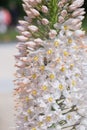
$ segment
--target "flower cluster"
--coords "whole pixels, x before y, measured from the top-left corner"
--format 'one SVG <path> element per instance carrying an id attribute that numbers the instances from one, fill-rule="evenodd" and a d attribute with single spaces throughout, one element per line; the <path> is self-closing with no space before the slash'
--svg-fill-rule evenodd
<path id="1" fill-rule="evenodd" d="M 25 20 L 19 20 L 20 26 L 17 27 L 20 33 L 20 36 L 17 36 L 18 40 L 20 41 L 16 47 L 18 48 L 19 52 L 16 56 L 15 54 L 16 63 L 15 65 L 17 68 L 15 83 L 15 91 L 17 103 L 15 107 L 17 112 L 16 117 L 17 130 L 87 130 L 87 108 L 86 75 L 87 77 L 86 70 L 86 58 L 85 49 L 84 38 L 85 32 L 81 30 L 81 25 L 84 13 L 85 13 L 83 8 L 79 8 L 81 7 L 84 1 L 82 0 L 40 0 L 23 0 L 24 3 L 23 6 L 27 16 L 24 17 Z"/>

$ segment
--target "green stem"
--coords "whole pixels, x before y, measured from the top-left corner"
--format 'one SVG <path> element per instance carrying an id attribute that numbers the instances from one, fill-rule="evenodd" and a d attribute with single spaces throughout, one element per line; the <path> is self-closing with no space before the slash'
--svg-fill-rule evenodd
<path id="1" fill-rule="evenodd" d="M 69 126 L 63 127 L 62 130 L 67 129 L 65 128 L 73 127 L 73 128 L 79 125 L 81 123 L 79 123 Z M 72 130 L 72 129 L 71 128 L 71 130 Z"/>

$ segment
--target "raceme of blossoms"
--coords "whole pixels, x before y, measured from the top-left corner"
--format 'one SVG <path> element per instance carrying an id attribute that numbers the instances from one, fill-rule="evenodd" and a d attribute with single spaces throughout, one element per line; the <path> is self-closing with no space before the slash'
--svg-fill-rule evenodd
<path id="1" fill-rule="evenodd" d="M 16 37 L 19 41 L 16 47 L 19 51 L 17 55 L 15 55 L 16 62 L 15 66 L 17 67 L 16 75 L 15 73 L 16 78 L 14 82 L 15 84 L 15 90 L 14 94 L 16 95 L 16 102 L 17 102 L 15 107 L 16 111 L 16 130 L 87 130 L 87 90 L 86 92 L 87 87 L 86 82 L 87 78 L 86 61 L 87 56 L 86 55 L 86 51 L 87 51 L 84 39 L 85 33 L 81 28 L 83 18 L 85 13 L 84 8 L 81 8 L 85 0 L 23 0 L 23 7 L 26 13 L 24 20 L 19 20 L 19 24 L 18 28 L 20 35 Z"/>

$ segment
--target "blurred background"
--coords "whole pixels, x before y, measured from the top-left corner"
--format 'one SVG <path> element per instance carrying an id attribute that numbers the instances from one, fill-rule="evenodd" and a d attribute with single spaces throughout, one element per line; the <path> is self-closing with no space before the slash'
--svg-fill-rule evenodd
<path id="1" fill-rule="evenodd" d="M 16 39 L 16 35 L 18 35 L 18 33 L 16 27 L 18 23 L 18 19 L 23 19 L 23 17 L 25 14 L 22 7 L 22 0 L 0 0 L 0 130 L 15 130 L 14 112 L 14 98 L 12 94 L 13 94 L 13 90 L 14 86 L 12 80 L 13 82 L 15 69 L 14 66 L 14 59 L 13 55 L 16 54 L 17 50 L 16 51 L 15 47 L 17 43 Z M 87 35 L 87 0 L 85 0 L 85 2 L 83 6 L 84 7 L 86 12 L 82 27 L 86 32 Z"/>

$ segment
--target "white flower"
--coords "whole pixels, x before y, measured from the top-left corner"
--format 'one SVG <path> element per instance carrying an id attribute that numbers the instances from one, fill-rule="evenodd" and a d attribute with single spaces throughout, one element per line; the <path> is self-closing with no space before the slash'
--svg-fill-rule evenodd
<path id="1" fill-rule="evenodd" d="M 76 130 L 86 130 L 86 127 L 84 125 L 80 125 L 76 127 Z"/>
<path id="2" fill-rule="evenodd" d="M 24 84 L 28 84 L 30 82 L 28 78 L 24 78 L 23 81 Z"/>
<path id="3" fill-rule="evenodd" d="M 85 36 L 85 31 L 77 30 L 74 32 L 74 35 L 77 37 L 81 37 Z"/>

